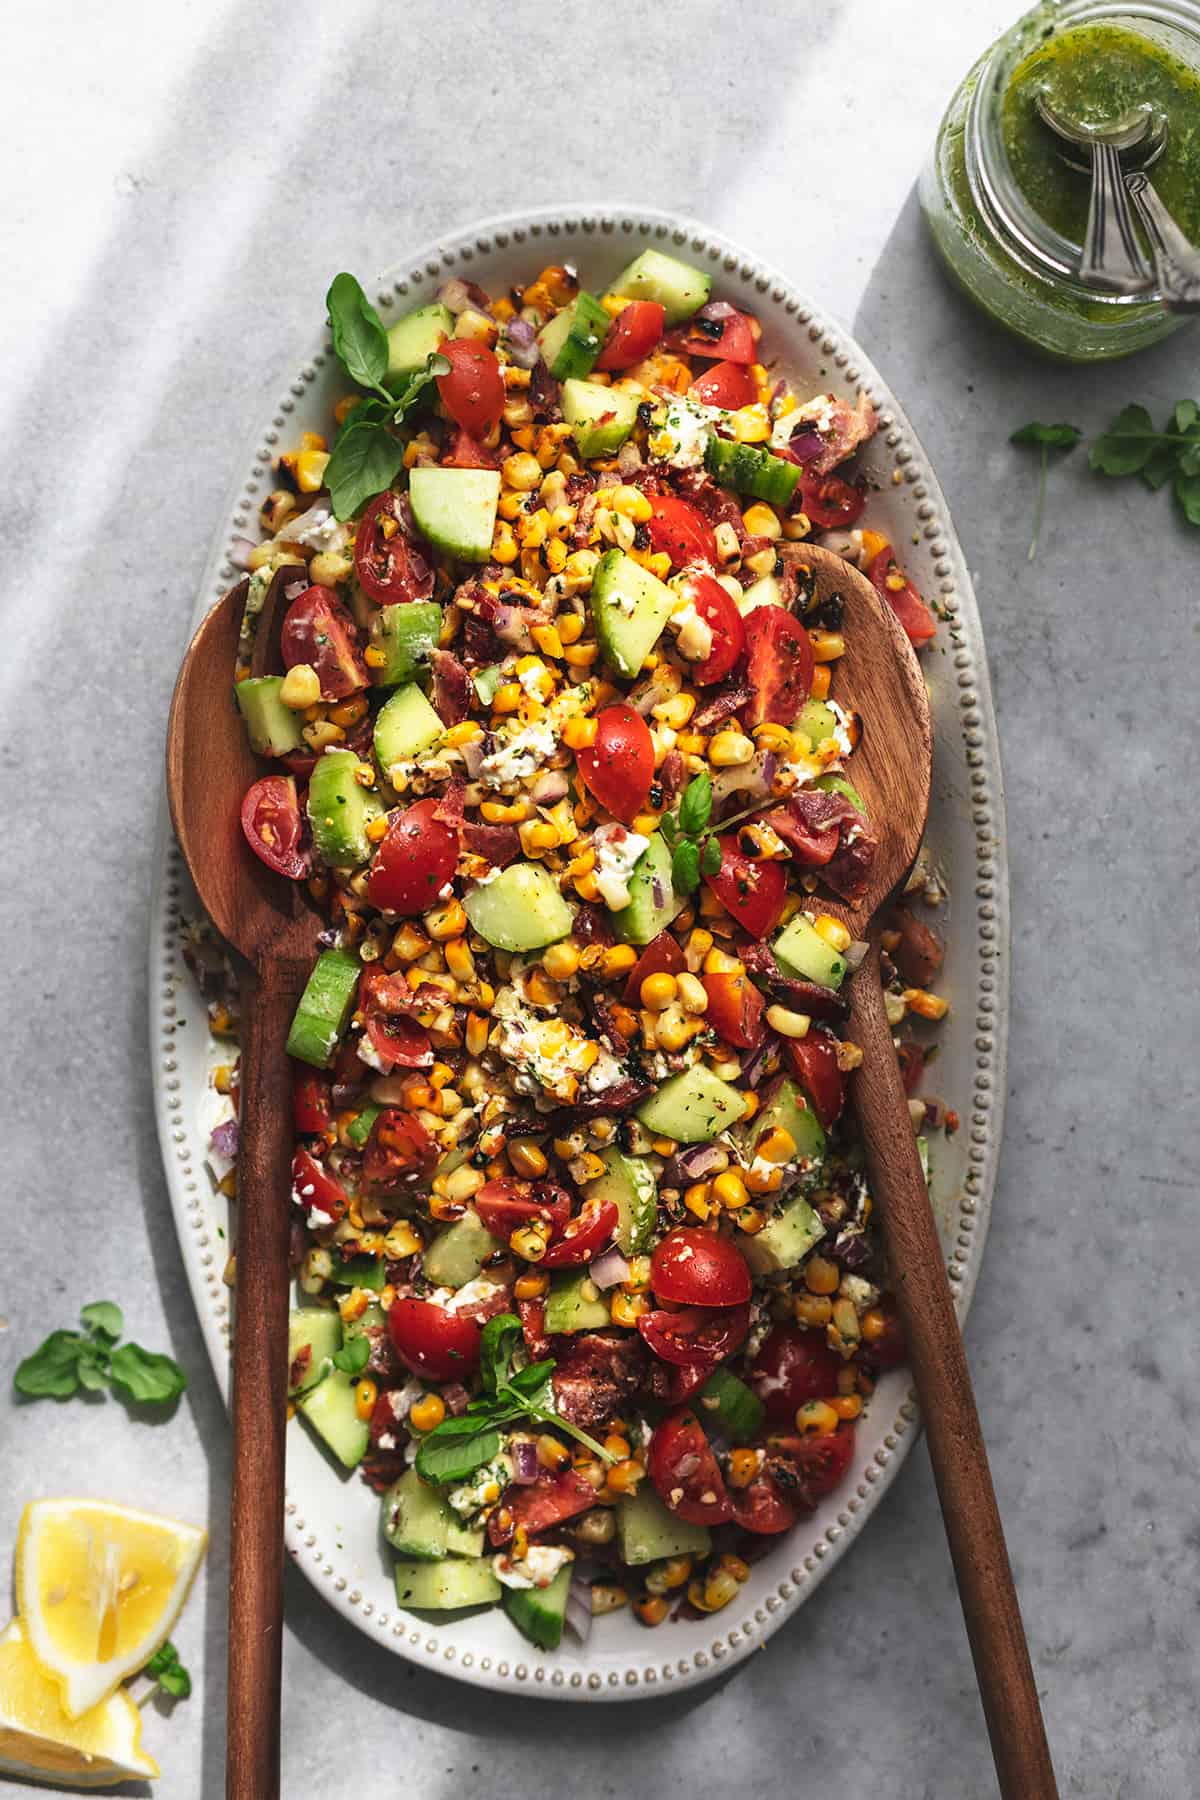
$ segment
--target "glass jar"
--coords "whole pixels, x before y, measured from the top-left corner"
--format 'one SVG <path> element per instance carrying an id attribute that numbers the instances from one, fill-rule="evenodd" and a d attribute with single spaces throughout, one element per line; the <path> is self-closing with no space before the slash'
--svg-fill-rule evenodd
<path id="1" fill-rule="evenodd" d="M 1181 192 L 1200 192 L 1200 0 L 1046 0 L 1016 23 L 969 71 L 947 110 L 920 185 L 920 201 L 936 247 L 955 280 L 984 311 L 1033 346 L 1073 362 L 1091 362 L 1119 357 L 1165 338 L 1187 320 L 1166 311 L 1157 292 L 1129 297 L 1109 294 L 1083 284 L 1076 274 L 1080 244 L 1036 210 L 1014 170 L 1014 98 L 1033 99 L 1012 81 L 1030 56 L 1057 57 L 1069 27 L 1103 27 L 1117 40 L 1131 33 L 1151 62 L 1141 72 L 1171 78 L 1179 104 L 1164 103 L 1168 121 L 1167 157 L 1174 154 Z M 1061 178 L 1073 204 L 1044 210 L 1078 214 L 1076 230 L 1081 240 L 1088 179 L 1062 165 Z M 1045 159 L 1041 169 L 1026 168 L 1026 185 L 1037 191 L 1036 172 L 1044 195 L 1048 174 L 1057 182 L 1056 148 L 1048 135 L 1035 146 Z M 1077 55 L 1095 85 L 1099 60 Z M 1093 40 L 1078 39 L 1067 47 L 1085 50 Z M 1195 83 L 1197 105 L 1191 105 L 1190 84 Z"/>

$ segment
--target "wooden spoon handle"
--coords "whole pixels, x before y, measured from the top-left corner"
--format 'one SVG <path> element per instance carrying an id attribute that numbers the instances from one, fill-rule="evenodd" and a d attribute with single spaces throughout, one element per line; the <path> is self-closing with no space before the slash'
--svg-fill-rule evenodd
<path id="1" fill-rule="evenodd" d="M 1058 1792 L 963 1344 L 884 1007 L 876 946 L 853 976 L 850 1036 L 864 1050 L 864 1062 L 853 1082 L 853 1098 L 863 1133 L 873 1194 L 877 1201 L 895 1293 L 908 1344 L 908 1357 L 923 1412 L 925 1431 L 989 1732 L 1000 1790 L 1005 1800 L 1054 1800 Z"/>
<path id="2" fill-rule="evenodd" d="M 233 1471 L 231 1517 L 226 1793 L 229 1800 L 278 1800 L 279 1774 L 285 1438 L 286 1415 L 289 1215 L 293 1129 L 286 1038 L 304 974 L 290 965 L 268 964 L 260 975 L 247 967 L 241 982 L 242 1051 L 233 1362 Z"/>

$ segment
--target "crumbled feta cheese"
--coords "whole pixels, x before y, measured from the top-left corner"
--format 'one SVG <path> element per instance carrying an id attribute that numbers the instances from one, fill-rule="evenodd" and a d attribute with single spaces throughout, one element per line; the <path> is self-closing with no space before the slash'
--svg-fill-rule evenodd
<path id="1" fill-rule="evenodd" d="M 566 1564 L 574 1560 L 574 1551 L 568 1547 L 530 1544 L 521 1560 L 517 1560 L 508 1552 L 493 1559 L 493 1570 L 502 1585 L 515 1589 L 546 1588 Z"/>
<path id="2" fill-rule="evenodd" d="M 502 1452 L 489 1463 L 478 1469 L 470 1481 L 450 1490 L 446 1496 L 451 1509 L 469 1523 L 497 1502 L 501 1494 L 512 1478 L 513 1468 L 511 1459 Z"/>
<path id="3" fill-rule="evenodd" d="M 685 607 L 673 614 L 668 622 L 670 627 L 677 633 L 677 646 L 681 655 L 687 660 L 693 662 L 704 662 L 712 653 L 713 635 L 712 628 L 698 612 L 693 602 L 689 601 Z"/>
<path id="4" fill-rule="evenodd" d="M 520 1092 L 531 1093 L 538 1084 L 557 1098 L 573 1099 L 577 1082 L 597 1061 L 598 1048 L 587 1036 L 559 1017 L 540 1018 L 524 1004 L 514 987 L 506 984 L 498 991 L 491 1014 L 501 1025 L 493 1047 L 518 1072 L 514 1083 Z"/>
<path id="5" fill-rule="evenodd" d="M 382 1074 L 390 1073 L 390 1065 L 385 1062 L 371 1041 L 368 1035 L 364 1032 L 359 1039 L 356 1046 L 356 1053 L 358 1057 L 364 1064 Z"/>
<path id="6" fill-rule="evenodd" d="M 661 420 L 657 421 L 649 441 L 652 454 L 676 468 L 684 469 L 702 467 L 710 434 L 715 425 L 729 420 L 730 414 L 724 409 L 704 406 L 685 397 L 678 397 L 667 402 Z"/>
<path id="7" fill-rule="evenodd" d="M 347 541 L 349 534 L 348 527 L 334 518 L 331 507 L 327 501 L 320 501 L 297 519 L 287 521 L 278 535 L 280 539 L 310 547 L 319 552 L 340 549 Z"/>
<path id="8" fill-rule="evenodd" d="M 793 433 L 802 421 L 798 405 L 793 399 L 787 410 L 777 418 L 773 426 L 770 438 L 771 447 L 775 449 L 786 448 Z"/>
<path id="9" fill-rule="evenodd" d="M 793 423 L 793 430 L 798 422 L 810 423 L 820 434 L 830 432 L 834 422 L 837 399 L 833 393 L 827 392 L 815 396 L 801 405 Z"/>
<path id="10" fill-rule="evenodd" d="M 850 756 L 853 746 L 849 733 L 849 718 L 845 711 L 836 701 L 829 699 L 826 703 L 834 715 L 836 722 L 833 738 L 843 756 Z"/>
<path id="11" fill-rule="evenodd" d="M 617 1084 L 624 1078 L 621 1066 L 610 1052 L 602 1048 L 599 1055 L 586 1077 L 585 1085 L 590 1093 L 600 1093 Z"/>
<path id="12" fill-rule="evenodd" d="M 553 680 L 544 662 L 534 659 L 518 676 L 519 683 L 527 695 L 538 701 L 544 697 L 548 680 Z"/>
<path id="13" fill-rule="evenodd" d="M 873 1284 L 861 1277 L 851 1274 L 846 1274 L 841 1277 L 840 1288 L 841 1295 L 852 1301 L 858 1311 L 864 1311 L 875 1304 L 879 1297 L 880 1290 Z"/>
<path id="14" fill-rule="evenodd" d="M 556 753 L 557 737 L 552 725 L 547 719 L 530 723 L 507 735 L 481 760 L 478 777 L 486 786 L 501 787 L 529 778 Z"/>
<path id="15" fill-rule="evenodd" d="M 593 834 L 592 846 L 596 856 L 595 877 L 600 896 L 610 910 L 619 911 L 630 903 L 628 882 L 638 860 L 647 847 L 650 839 L 617 823 L 601 825 Z"/>
<path id="16" fill-rule="evenodd" d="M 455 1291 L 443 1309 L 448 1313 L 455 1314 L 481 1302 L 487 1302 L 502 1288 L 504 1284 L 482 1274 Z"/>

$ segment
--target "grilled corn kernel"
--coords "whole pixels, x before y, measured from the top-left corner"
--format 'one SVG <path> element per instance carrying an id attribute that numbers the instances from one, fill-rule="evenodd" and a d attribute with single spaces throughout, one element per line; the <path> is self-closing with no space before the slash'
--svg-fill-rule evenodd
<path id="1" fill-rule="evenodd" d="M 539 1298 L 549 1290 L 549 1276 L 544 1273 L 528 1273 L 518 1278 L 514 1286 L 514 1297 L 519 1300 L 531 1300 Z"/>
<path id="2" fill-rule="evenodd" d="M 448 971 L 460 981 L 470 981 L 475 975 L 475 965 L 472 953 L 464 939 L 458 938 L 449 943 L 446 948 L 446 963 Z"/>
<path id="3" fill-rule="evenodd" d="M 544 1152 L 530 1139 L 518 1139 L 508 1147 L 508 1160 L 513 1170 L 518 1176 L 532 1178 L 544 1176 L 548 1168 L 548 1162 Z"/>
<path id="4" fill-rule="evenodd" d="M 517 541 L 509 524 L 502 520 L 495 526 L 491 552 L 493 559 L 503 565 L 510 565 L 516 561 L 518 554 L 518 546 Z"/>
<path id="5" fill-rule="evenodd" d="M 743 519 L 747 532 L 755 536 L 766 536 L 774 540 L 780 537 L 782 529 L 779 517 L 771 507 L 764 504 L 755 504 L 746 509 L 743 515 Z"/>
<path id="6" fill-rule="evenodd" d="M 445 1405 L 441 1397 L 435 1393 L 428 1393 L 412 1405 L 409 1415 L 409 1421 L 415 1430 L 422 1432 L 430 1432 L 442 1423 L 445 1417 Z"/>
<path id="7" fill-rule="evenodd" d="M 664 971 L 644 977 L 639 990 L 642 1005 L 654 1011 L 662 1010 L 673 1002 L 679 989 L 674 976 Z"/>
<path id="8" fill-rule="evenodd" d="M 580 953 L 578 947 L 569 940 L 563 940 L 558 943 L 550 946 L 542 954 L 542 967 L 549 978 L 558 982 L 566 982 L 577 973 L 580 963 Z"/>
<path id="9" fill-rule="evenodd" d="M 519 834 L 522 848 L 527 856 L 555 848 L 560 843 L 560 834 L 554 825 L 542 820 L 531 820 L 519 826 Z"/>
<path id="10" fill-rule="evenodd" d="M 845 640 L 842 633 L 829 631 L 811 630 L 809 636 L 814 661 L 819 664 L 827 664 L 840 658 L 845 652 Z"/>
<path id="11" fill-rule="evenodd" d="M 759 1460 L 756 1451 L 747 1447 L 732 1450 L 730 1457 L 727 1479 L 730 1485 L 738 1489 L 748 1487 L 758 1473 Z"/>
<path id="12" fill-rule="evenodd" d="M 802 1433 L 826 1434 L 836 1431 L 839 1420 L 839 1416 L 832 1406 L 823 1400 L 810 1400 L 801 1405 L 795 1416 L 796 1427 Z"/>
<path id="13" fill-rule="evenodd" d="M 793 1303 L 793 1314 L 796 1324 L 804 1329 L 822 1329 L 828 1325 L 832 1317 L 832 1302 L 827 1296 L 808 1293 L 803 1293 L 795 1296 Z"/>
<path id="14" fill-rule="evenodd" d="M 639 1620 L 648 1627 L 657 1627 L 665 1621 L 670 1611 L 670 1602 L 662 1595 L 648 1594 L 637 1602 L 634 1609 Z"/>
<path id="15" fill-rule="evenodd" d="M 904 989 L 903 999 L 911 1011 L 928 1020 L 937 1021 L 945 1017 L 949 1009 L 949 1003 L 946 999 L 927 990 L 916 988 Z"/>
<path id="16" fill-rule="evenodd" d="M 709 1003 L 709 997 L 703 983 L 695 974 L 685 972 L 676 977 L 677 990 L 679 1003 L 686 1014 L 697 1016 L 703 1015 L 706 1011 Z"/>
<path id="17" fill-rule="evenodd" d="M 765 1016 L 768 1025 L 782 1036 L 792 1039 L 801 1039 L 806 1036 L 811 1022 L 810 1017 L 776 1004 L 767 1008 Z"/>
<path id="18" fill-rule="evenodd" d="M 707 1196 L 707 1184 L 695 1184 L 686 1191 L 684 1197 L 684 1204 L 688 1211 L 701 1221 L 707 1221 L 711 1214 L 712 1207 Z"/>
<path id="19" fill-rule="evenodd" d="M 831 915 L 821 913 L 813 921 L 814 930 L 836 951 L 843 952 L 848 949 L 853 940 L 849 931 L 841 921 Z"/>
<path id="20" fill-rule="evenodd" d="M 305 711 L 319 703 L 321 696 L 320 680 L 314 668 L 307 664 L 299 663 L 292 666 L 283 678 L 279 691 L 279 698 L 285 706 L 294 711 Z"/>
<path id="21" fill-rule="evenodd" d="M 370 1421 L 378 1395 L 377 1383 L 372 1379 L 365 1376 L 355 1384 L 354 1393 L 355 1415 L 361 1421 Z"/>
<path id="22" fill-rule="evenodd" d="M 510 1234 L 509 1245 L 512 1250 L 529 1262 L 538 1262 L 545 1254 L 548 1240 L 544 1229 L 538 1225 L 531 1225 L 526 1227 L 519 1227 Z"/>
<path id="23" fill-rule="evenodd" d="M 439 942 L 461 937 L 467 928 L 467 920 L 464 908 L 457 899 L 453 899 L 444 906 L 432 910 L 424 915 L 423 923 L 431 938 Z"/>
<path id="24" fill-rule="evenodd" d="M 501 475 L 505 486 L 520 491 L 530 491 L 538 487 L 542 478 L 543 471 L 536 457 L 524 452 L 519 452 L 505 459 L 501 466 Z"/>
<path id="25" fill-rule="evenodd" d="M 723 564 L 737 560 L 740 555 L 740 544 L 736 531 L 728 521 L 723 521 L 715 527 L 714 535 L 719 559 Z"/>
<path id="26" fill-rule="evenodd" d="M 612 1298 L 611 1315 L 613 1323 L 629 1328 L 636 1327 L 638 1319 L 649 1311 L 649 1302 L 645 1294 L 627 1294 L 619 1292 Z"/>
<path id="27" fill-rule="evenodd" d="M 727 1170 L 715 1176 L 712 1182 L 712 1194 L 726 1209 L 736 1210 L 748 1205 L 750 1196 L 745 1181 L 741 1174 L 733 1170 Z"/>
<path id="28" fill-rule="evenodd" d="M 833 1410 L 840 1420 L 853 1420 L 861 1415 L 863 1404 L 861 1396 L 857 1394 L 846 1394 L 835 1397 L 830 1403 Z"/>
<path id="29" fill-rule="evenodd" d="M 325 472 L 331 456 L 323 450 L 304 450 L 295 460 L 295 469 L 297 485 L 302 493 L 316 493 L 321 489 L 324 483 Z"/>
<path id="30" fill-rule="evenodd" d="M 742 766 L 752 761 L 755 753 L 753 742 L 740 731 L 723 729 L 710 740 L 708 747 L 708 759 L 716 767 Z"/>
<path id="31" fill-rule="evenodd" d="M 598 658 L 598 644 L 594 641 L 580 641 L 564 647 L 564 659 L 572 668 L 583 668 L 592 666 Z"/>
<path id="32" fill-rule="evenodd" d="M 628 1604 L 628 1594 L 624 1587 L 608 1583 L 593 1583 L 591 1587 L 590 1609 L 593 1616 L 601 1616 L 619 1610 Z"/>
<path id="33" fill-rule="evenodd" d="M 611 508 L 638 523 L 645 523 L 651 518 L 653 509 L 650 500 L 637 487 L 622 485 L 609 493 L 608 502 Z"/>
<path id="34" fill-rule="evenodd" d="M 837 1265 L 827 1258 L 811 1255 L 804 1269 L 805 1284 L 810 1293 L 826 1296 L 836 1294 L 840 1281 L 840 1271 Z"/>
<path id="35" fill-rule="evenodd" d="M 776 1127 L 768 1132 L 760 1139 L 755 1148 L 755 1156 L 774 1164 L 787 1163 L 796 1151 L 796 1142 L 791 1133 L 782 1127 Z"/>
<path id="36" fill-rule="evenodd" d="M 462 1164 L 443 1178 L 445 1197 L 456 1203 L 462 1203 L 473 1197 L 484 1185 L 485 1179 L 484 1172 L 467 1164 Z"/>
<path id="37" fill-rule="evenodd" d="M 757 402 L 732 412 L 730 422 L 735 440 L 747 444 L 760 443 L 769 439 L 771 432 L 771 423 L 766 407 Z"/>
<path id="38" fill-rule="evenodd" d="M 829 665 L 815 665 L 810 688 L 810 694 L 813 699 L 823 701 L 827 699 L 831 686 L 831 671 Z"/>
<path id="39" fill-rule="evenodd" d="M 737 958 L 729 955 L 718 947 L 712 947 L 705 953 L 703 968 L 705 974 L 718 975 L 739 975 L 745 973 L 745 965 Z M 702 934 L 692 933 L 694 937 Z M 704 937 L 710 935 L 703 932 Z"/>

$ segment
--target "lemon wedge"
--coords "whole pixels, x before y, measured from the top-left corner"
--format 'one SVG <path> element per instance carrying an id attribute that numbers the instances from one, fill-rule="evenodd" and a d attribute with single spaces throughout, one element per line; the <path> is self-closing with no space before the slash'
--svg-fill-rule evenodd
<path id="1" fill-rule="evenodd" d="M 146 1663 L 175 1625 L 208 1540 L 205 1531 L 156 1515 L 89 1499 L 65 1498 L 30 1502 L 22 1515 L 16 1552 L 16 1587 L 19 1612 L 28 1646 L 43 1671 L 58 1682 L 63 1710 L 70 1719 L 78 1719 L 114 1692 L 121 1681 Z"/>
<path id="2" fill-rule="evenodd" d="M 0 1636 L 0 1775 L 90 1788 L 159 1775 L 159 1765 L 140 1748 L 141 1718 L 138 1708 L 123 1691 L 112 1695 L 78 1719 L 71 1719 L 63 1709 L 57 1684 L 41 1671 L 30 1649 L 19 1620 L 13 1620 Z"/>

